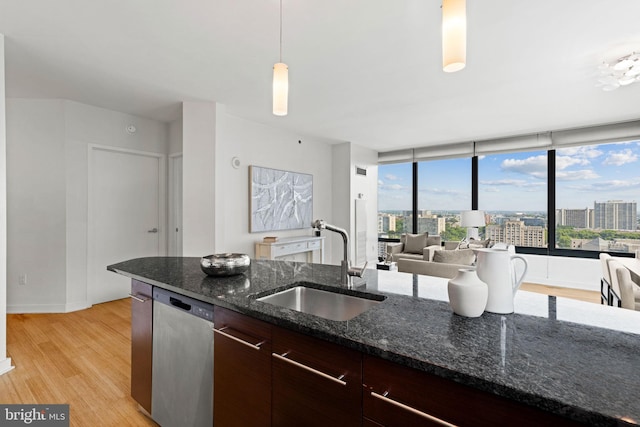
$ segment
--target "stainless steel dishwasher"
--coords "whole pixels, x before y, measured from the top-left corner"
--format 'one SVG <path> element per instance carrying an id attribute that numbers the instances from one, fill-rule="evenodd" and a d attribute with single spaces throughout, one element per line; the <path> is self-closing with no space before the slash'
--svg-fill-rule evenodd
<path id="1" fill-rule="evenodd" d="M 159 288 L 153 288 L 153 341 L 152 418 L 163 427 L 195 427 L 204 426 L 211 427 L 213 423 L 213 306 L 209 304 Z"/>

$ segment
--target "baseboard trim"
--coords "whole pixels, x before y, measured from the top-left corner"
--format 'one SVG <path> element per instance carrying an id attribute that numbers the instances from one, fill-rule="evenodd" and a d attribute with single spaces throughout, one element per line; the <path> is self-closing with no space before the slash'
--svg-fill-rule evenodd
<path id="1" fill-rule="evenodd" d="M 63 304 L 22 304 L 10 305 L 8 304 L 6 308 L 7 314 L 24 314 L 28 313 L 32 314 L 41 313 L 65 313 L 83 310 L 92 306 L 87 301 L 82 301 L 78 302 Z"/>
<path id="2" fill-rule="evenodd" d="M 11 364 L 11 358 L 5 358 L 4 360 L 0 361 L 0 375 L 2 375 L 10 371 L 16 367 Z"/>

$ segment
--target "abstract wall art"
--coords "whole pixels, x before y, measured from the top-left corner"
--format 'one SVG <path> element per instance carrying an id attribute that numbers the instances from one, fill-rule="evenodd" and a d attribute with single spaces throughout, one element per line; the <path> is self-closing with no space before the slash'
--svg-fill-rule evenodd
<path id="1" fill-rule="evenodd" d="M 313 176 L 309 174 L 299 173 L 255 166 L 249 166 L 250 194 L 250 232 L 257 232 L 299 229 L 311 227 L 313 211 Z"/>

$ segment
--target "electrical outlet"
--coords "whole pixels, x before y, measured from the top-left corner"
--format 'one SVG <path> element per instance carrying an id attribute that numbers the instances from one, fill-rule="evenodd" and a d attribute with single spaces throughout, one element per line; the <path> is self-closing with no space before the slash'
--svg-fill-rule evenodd
<path id="1" fill-rule="evenodd" d="M 18 280 L 19 285 L 23 286 L 27 284 L 27 274 L 25 273 L 23 273 L 19 275 L 19 282 Z"/>

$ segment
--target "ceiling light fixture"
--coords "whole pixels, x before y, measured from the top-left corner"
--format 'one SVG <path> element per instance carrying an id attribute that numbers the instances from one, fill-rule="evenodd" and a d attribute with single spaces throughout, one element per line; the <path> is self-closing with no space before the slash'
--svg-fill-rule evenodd
<path id="1" fill-rule="evenodd" d="M 273 114 L 279 116 L 285 116 L 288 112 L 288 66 L 282 62 L 282 0 L 280 0 L 280 21 L 279 58 L 280 58 L 278 63 L 274 64 L 273 69 Z"/>
<path id="2" fill-rule="evenodd" d="M 443 70 L 446 72 L 455 72 L 463 69 L 466 65 L 466 0 L 443 0 L 442 5 L 442 38 Z"/>
<path id="3" fill-rule="evenodd" d="M 626 86 L 636 82 L 640 81 L 640 54 L 634 52 L 618 59 L 612 63 L 603 62 L 598 68 L 600 72 L 600 76 L 598 79 L 598 84 L 604 91 L 612 91 L 622 86 Z"/>

